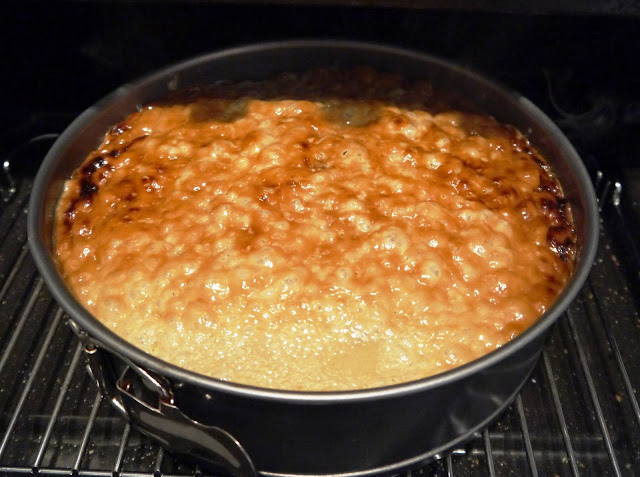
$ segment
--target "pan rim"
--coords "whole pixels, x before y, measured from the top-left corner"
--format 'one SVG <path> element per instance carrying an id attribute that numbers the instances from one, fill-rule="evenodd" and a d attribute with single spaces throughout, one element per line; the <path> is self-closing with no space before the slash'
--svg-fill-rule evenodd
<path id="1" fill-rule="evenodd" d="M 404 48 L 371 42 L 343 40 L 308 39 L 304 40 L 287 40 L 251 44 L 227 48 L 191 58 L 165 67 L 126 84 L 109 94 L 79 115 L 64 131 L 48 152 L 36 177 L 29 202 L 27 224 L 29 245 L 39 271 L 54 297 L 66 312 L 81 328 L 107 349 L 129 357 L 138 365 L 180 382 L 185 382 L 214 391 L 227 393 L 232 395 L 284 402 L 313 405 L 354 402 L 392 398 L 422 392 L 461 380 L 513 355 L 547 330 L 569 306 L 580 290 L 588 275 L 596 254 L 598 239 L 598 213 L 595 193 L 586 169 L 573 146 L 556 125 L 536 106 L 520 94 L 501 84 L 456 63 L 428 54 Z M 144 85 L 166 79 L 181 71 L 224 58 L 292 49 L 345 48 L 364 53 L 376 50 L 413 59 L 420 62 L 440 65 L 457 74 L 473 77 L 474 81 L 499 89 L 513 98 L 533 121 L 545 129 L 567 157 L 581 186 L 580 191 L 586 225 L 585 238 L 573 277 L 550 309 L 525 331 L 502 347 L 466 364 L 436 375 L 413 381 L 383 387 L 340 391 L 298 391 L 264 388 L 225 381 L 196 373 L 164 361 L 141 350 L 112 332 L 79 304 L 67 288 L 58 272 L 53 258 L 45 245 L 44 234 L 45 192 L 51 180 L 60 155 L 66 146 L 103 108 Z"/>

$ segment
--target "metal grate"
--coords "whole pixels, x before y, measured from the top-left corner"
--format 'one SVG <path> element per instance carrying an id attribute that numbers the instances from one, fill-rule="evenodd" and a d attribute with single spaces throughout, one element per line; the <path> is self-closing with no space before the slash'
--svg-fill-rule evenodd
<path id="1" fill-rule="evenodd" d="M 477 438 L 438 461 L 411 472 L 407 476 L 543 475 L 566 475 L 631 476 L 640 475 L 640 415 L 637 392 L 640 381 L 640 297 L 638 290 L 639 254 L 626 218 L 621 183 L 598 176 L 596 183 L 602 211 L 601 244 L 590 278 L 578 298 L 556 325 L 541 359 L 527 384 L 510 408 Z M 79 475 L 112 477 L 123 476 L 201 475 L 200 471 L 181 462 L 130 427 L 102 400 L 98 389 L 86 373 L 80 345 L 66 324 L 65 315 L 52 299 L 37 272 L 26 243 L 26 206 L 35 167 L 52 138 L 51 134 L 21 139 L 2 171 L 0 213 L 0 475 Z M 18 172 L 8 171 L 12 164 L 19 164 Z"/>

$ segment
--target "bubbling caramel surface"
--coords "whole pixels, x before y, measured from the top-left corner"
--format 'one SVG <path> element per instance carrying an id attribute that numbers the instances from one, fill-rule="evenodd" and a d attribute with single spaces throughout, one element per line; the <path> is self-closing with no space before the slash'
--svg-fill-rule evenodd
<path id="1" fill-rule="evenodd" d="M 519 132 L 488 117 L 435 106 L 429 86 L 418 85 L 418 94 L 396 78 L 360 71 L 342 74 L 349 80 L 329 89 L 326 71 L 295 78 L 288 74 L 270 82 L 220 86 L 195 91 L 146 106 L 110 130 L 103 141 L 67 183 L 57 210 L 55 255 L 65 278 L 80 302 L 114 332 L 153 355 L 196 372 L 233 382 L 290 390 L 343 390 L 375 387 L 419 379 L 466 363 L 499 347 L 528 327 L 551 305 L 568 280 L 573 267 L 575 236 L 561 190 L 546 164 Z M 381 101 L 373 92 L 384 90 L 397 101 Z M 306 80 L 307 90 L 283 95 Z M 270 88 L 278 93 L 262 98 L 256 93 Z"/>

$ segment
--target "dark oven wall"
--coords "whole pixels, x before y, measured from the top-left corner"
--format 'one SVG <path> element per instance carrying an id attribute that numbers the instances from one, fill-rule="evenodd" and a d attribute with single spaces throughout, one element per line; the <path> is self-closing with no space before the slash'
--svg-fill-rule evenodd
<path id="1" fill-rule="evenodd" d="M 640 44 L 640 17 L 611 14 L 607 15 L 564 12 L 560 14 L 533 14 L 517 2 L 509 9 L 501 1 L 495 11 L 442 9 L 348 6 L 346 1 L 332 5 L 270 4 L 202 2 L 105 2 L 13 3 L 3 6 L 3 57 L 5 69 L 2 79 L 3 100 L 2 131 L 37 112 L 78 113 L 121 84 L 172 62 L 231 45 L 290 38 L 337 38 L 367 40 L 409 47 L 451 59 L 476 69 L 523 93 L 542 108 L 590 151 L 617 161 L 633 160 L 626 151 L 638 149 L 636 135 L 628 133 L 639 124 L 637 51 Z M 631 8 L 616 10 L 630 12 Z"/>

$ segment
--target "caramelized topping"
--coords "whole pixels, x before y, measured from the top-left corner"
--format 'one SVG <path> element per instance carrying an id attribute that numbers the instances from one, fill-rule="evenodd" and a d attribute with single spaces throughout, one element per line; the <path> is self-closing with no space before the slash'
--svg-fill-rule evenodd
<path id="1" fill-rule="evenodd" d="M 258 83 L 222 84 L 190 90 L 145 107 L 109 131 L 103 143 L 71 177 L 58 207 L 56 250 L 60 267 L 78 299 L 113 331 L 156 356 L 201 373 L 232 381 L 280 389 L 323 390 L 366 388 L 419 379 L 463 364 L 499 347 L 532 324 L 554 302 L 573 270 L 575 235 L 568 206 L 546 163 L 519 132 L 486 116 L 447 109 L 429 86 L 361 69 L 349 72 L 317 71 Z"/>

